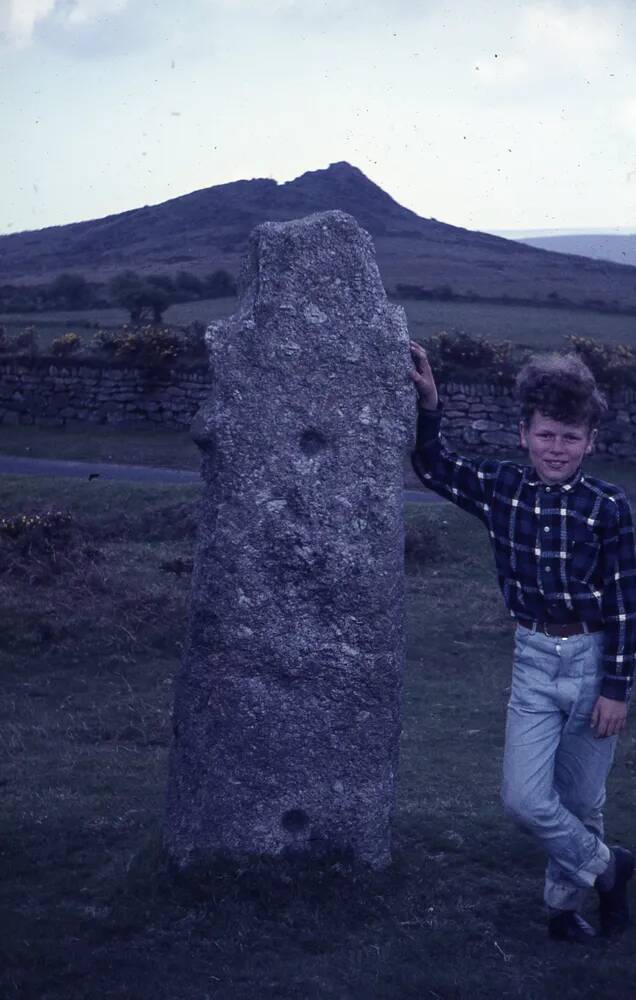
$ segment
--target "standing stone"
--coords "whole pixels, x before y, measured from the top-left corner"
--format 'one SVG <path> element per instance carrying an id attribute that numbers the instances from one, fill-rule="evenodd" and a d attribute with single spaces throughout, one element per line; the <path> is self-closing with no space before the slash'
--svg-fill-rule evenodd
<path id="1" fill-rule="evenodd" d="M 192 588 L 189 634 L 183 666 L 176 685 L 165 844 L 179 868 L 221 856 L 339 853 L 377 867 L 390 862 L 390 823 L 396 782 L 404 644 L 403 523 L 402 498 L 404 458 L 411 445 L 415 409 L 404 311 L 387 303 L 369 235 L 350 216 L 335 210 L 292 222 L 263 224 L 253 232 L 241 281 L 243 292 L 236 314 L 210 326 L 207 337 L 213 380 L 212 393 L 195 418 L 192 433 L 203 454 L 204 493 Z"/>

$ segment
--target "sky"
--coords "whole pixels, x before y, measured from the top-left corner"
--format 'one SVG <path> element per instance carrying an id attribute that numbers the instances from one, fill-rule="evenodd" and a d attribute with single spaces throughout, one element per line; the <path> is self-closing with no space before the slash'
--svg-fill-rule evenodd
<path id="1" fill-rule="evenodd" d="M 485 231 L 555 229 L 636 231 L 636 2 L 601 2 L 485 0 L 180 0 L 0 0 L 0 234 L 101 217 L 234 180 L 267 176 L 281 182 L 346 159 L 401 203 L 425 217 Z"/>

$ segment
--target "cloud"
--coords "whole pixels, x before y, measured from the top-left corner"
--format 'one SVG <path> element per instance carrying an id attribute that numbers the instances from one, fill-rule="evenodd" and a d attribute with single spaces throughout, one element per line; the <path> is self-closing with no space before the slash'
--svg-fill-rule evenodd
<path id="1" fill-rule="evenodd" d="M 127 7 L 129 0 L 0 0 L 0 41 L 6 47 L 18 49 L 27 47 L 33 40 L 39 29 L 48 24 L 63 30 L 70 31 L 92 26 L 102 19 L 120 13 Z"/>
<path id="2" fill-rule="evenodd" d="M 36 24 L 52 12 L 57 0 L 0 0 L 0 40 L 9 47 L 20 48 L 28 44 L 32 36 Z"/>
<path id="3" fill-rule="evenodd" d="M 356 13 L 361 14 L 370 8 L 387 12 L 387 0 L 367 0 L 364 4 L 359 0 L 201 0 L 204 7 L 212 11 L 247 12 L 254 16 L 268 17 L 282 14 L 311 18 L 332 18 L 341 14 Z M 410 14 L 421 16 L 421 5 L 415 0 L 392 0 L 389 16 L 394 17 L 399 14 Z"/>
<path id="4" fill-rule="evenodd" d="M 476 59 L 476 66 L 479 65 L 480 81 L 490 84 L 499 85 L 508 85 L 519 82 L 527 77 L 529 70 L 529 63 L 525 57 L 517 53 L 503 56 L 489 54 L 486 58 Z"/>
<path id="5" fill-rule="evenodd" d="M 614 115 L 614 119 L 617 124 L 631 133 L 636 133 L 636 97 L 632 97 L 624 100 L 619 104 Z"/>
<path id="6" fill-rule="evenodd" d="M 91 23 L 105 16 L 122 11 L 127 6 L 128 0 L 73 0 L 68 5 L 68 9 L 67 20 L 69 25 L 79 25 Z"/>
<path id="7" fill-rule="evenodd" d="M 589 67 L 591 63 L 605 57 L 618 47 L 621 34 L 621 24 L 619 12 L 613 5 L 578 6 L 574 8 L 562 4 L 542 3 L 525 8 L 521 14 L 521 29 L 528 43 L 539 48 L 544 55 L 550 55 L 574 64 Z"/>

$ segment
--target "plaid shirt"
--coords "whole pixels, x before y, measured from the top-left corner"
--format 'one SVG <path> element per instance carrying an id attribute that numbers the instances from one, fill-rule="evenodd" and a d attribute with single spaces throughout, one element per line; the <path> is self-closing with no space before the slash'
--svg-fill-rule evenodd
<path id="1" fill-rule="evenodd" d="M 416 446 L 411 456 L 414 470 L 424 485 L 480 519 L 488 528 L 502 594 L 512 617 L 557 624 L 580 622 L 604 630 L 602 695 L 621 702 L 629 699 L 636 652 L 636 553 L 630 505 L 621 488 L 583 474 L 580 468 L 568 481 L 547 486 L 539 479 L 533 467 L 505 461 L 470 459 L 448 450 L 440 436 L 441 402 L 436 412 L 418 407 Z"/>

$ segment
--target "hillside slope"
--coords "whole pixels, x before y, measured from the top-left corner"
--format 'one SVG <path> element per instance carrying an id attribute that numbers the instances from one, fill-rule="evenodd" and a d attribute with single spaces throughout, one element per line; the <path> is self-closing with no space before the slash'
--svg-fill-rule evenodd
<path id="1" fill-rule="evenodd" d="M 335 208 L 351 213 L 373 236 L 383 280 L 389 289 L 400 283 L 420 285 L 428 289 L 446 285 L 459 295 L 505 296 L 545 301 L 565 299 L 580 305 L 598 299 L 627 308 L 636 308 L 636 268 L 549 252 L 508 239 L 464 229 L 421 217 L 397 203 L 358 169 L 342 161 L 279 185 L 272 179 L 242 180 L 197 191 L 168 201 L 95 220 L 0 237 L 0 283 L 46 281 L 66 270 L 79 271 L 92 280 L 104 280 L 126 267 L 145 272 L 175 272 L 181 268 L 201 275 L 221 267 L 237 274 L 251 229 L 262 221 L 285 220 Z"/>

